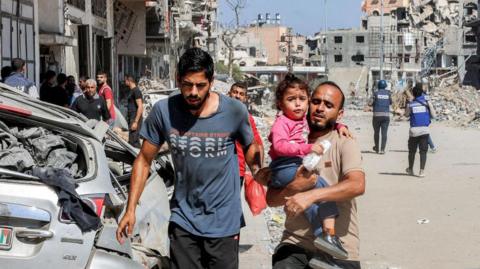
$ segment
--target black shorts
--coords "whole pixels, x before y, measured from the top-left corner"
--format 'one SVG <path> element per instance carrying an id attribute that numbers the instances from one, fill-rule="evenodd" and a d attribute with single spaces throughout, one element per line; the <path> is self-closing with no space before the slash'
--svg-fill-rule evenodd
<path id="1" fill-rule="evenodd" d="M 185 230 L 175 223 L 170 222 L 168 232 L 170 240 L 170 269 L 204 269 L 237 269 L 239 266 L 238 256 L 239 248 L 239 235 L 220 238 L 209 238 L 194 235 Z"/>

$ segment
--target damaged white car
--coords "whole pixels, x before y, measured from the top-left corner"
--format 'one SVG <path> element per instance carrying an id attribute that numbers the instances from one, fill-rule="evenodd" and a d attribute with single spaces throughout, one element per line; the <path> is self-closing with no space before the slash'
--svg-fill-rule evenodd
<path id="1" fill-rule="evenodd" d="M 0 263 L 2 268 L 67 268 L 72 269 L 115 268 L 160 268 L 168 262 L 169 248 L 167 233 L 170 211 L 166 183 L 172 181 L 173 171 L 168 158 L 168 152 L 161 154 L 154 163 L 136 212 L 137 222 L 132 240 L 120 246 L 115 237 L 118 222 L 126 204 L 132 165 L 137 151 L 108 129 L 104 122 L 91 121 L 71 110 L 35 100 L 0 83 Z"/>

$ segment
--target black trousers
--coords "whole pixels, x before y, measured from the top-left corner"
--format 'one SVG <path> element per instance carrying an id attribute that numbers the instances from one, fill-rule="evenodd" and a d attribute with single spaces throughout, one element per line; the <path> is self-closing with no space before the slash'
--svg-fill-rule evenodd
<path id="1" fill-rule="evenodd" d="M 408 157 L 409 163 L 409 168 L 412 169 L 414 164 L 417 148 L 419 148 L 420 154 L 420 169 L 424 169 L 426 164 L 428 148 L 428 140 L 429 136 L 427 133 L 426 135 L 422 135 L 417 137 L 409 137 L 408 144 L 409 153 Z"/>
<path id="2" fill-rule="evenodd" d="M 330 255 L 316 255 L 300 247 L 290 244 L 281 244 L 273 255 L 272 258 L 272 269 L 311 269 L 308 264 L 311 258 L 315 258 L 326 262 L 330 262 L 344 269 L 361 269 L 360 261 L 350 261 L 333 259 Z"/>
<path id="3" fill-rule="evenodd" d="M 377 151 L 379 150 L 384 151 L 386 146 L 388 129 L 390 120 L 390 118 L 386 116 L 374 116 L 372 120 L 372 123 L 374 131 L 374 140 L 375 150 Z M 381 133 L 381 147 L 379 148 L 379 141 L 380 131 Z"/>
<path id="4" fill-rule="evenodd" d="M 133 146 L 137 148 L 141 148 L 140 139 L 140 130 L 142 126 L 143 122 L 143 120 L 141 117 L 137 125 L 137 129 L 134 131 L 130 130 L 132 124 L 134 120 L 134 118 L 130 120 L 129 121 L 129 139 L 128 143 Z"/>
<path id="5" fill-rule="evenodd" d="M 239 247 L 239 235 L 221 238 L 210 238 L 197 236 L 188 232 L 175 223 L 170 222 L 169 227 L 170 251 L 170 269 L 238 269 L 239 265 L 238 255 Z"/>

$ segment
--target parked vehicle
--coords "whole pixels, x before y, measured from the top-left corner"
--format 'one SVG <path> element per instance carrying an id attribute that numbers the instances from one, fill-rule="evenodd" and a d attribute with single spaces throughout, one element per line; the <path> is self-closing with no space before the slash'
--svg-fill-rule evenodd
<path id="1" fill-rule="evenodd" d="M 163 262 L 168 259 L 169 244 L 167 234 L 170 211 L 167 190 L 163 179 L 156 170 L 158 169 L 164 177 L 171 174 L 167 151 L 154 162 L 148 180 L 137 209 L 137 222 L 132 240 L 120 245 L 115 237 L 118 222 L 125 208 L 130 180 L 132 164 L 138 151 L 111 131 L 105 123 L 88 120 L 83 116 L 68 109 L 33 99 L 22 93 L 17 92 L 8 86 L 0 83 L 0 267 L 21 269 L 42 268 L 96 269 L 115 268 L 161 268 Z M 65 211 L 58 201 L 58 189 L 44 183 L 37 177 L 31 175 L 31 158 L 36 166 L 49 167 L 59 165 L 71 170 L 78 195 L 100 218 L 102 225 L 99 229 L 82 233 L 80 228 Z M 32 146 L 34 139 L 43 138 L 49 135 L 56 138 L 58 142 L 44 152 Z M 17 162 L 11 162 L 12 154 L 2 154 L 13 147 L 8 143 L 16 140 L 17 148 L 27 150 Z M 54 151 L 64 153 L 71 157 L 69 164 L 53 163 L 54 157 L 47 159 Z M 41 136 L 32 136 L 26 138 L 20 135 L 31 135 L 35 131 L 42 132 Z"/>

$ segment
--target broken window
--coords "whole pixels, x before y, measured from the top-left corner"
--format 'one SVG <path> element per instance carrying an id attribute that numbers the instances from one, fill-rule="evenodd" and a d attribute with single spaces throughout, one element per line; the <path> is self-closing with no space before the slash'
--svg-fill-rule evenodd
<path id="1" fill-rule="evenodd" d="M 364 43 L 365 41 L 365 37 L 363 36 L 356 36 L 356 43 Z"/>
<path id="2" fill-rule="evenodd" d="M 341 36 L 335 36 L 334 39 L 334 43 L 342 43 L 343 41 L 343 37 Z"/>
<path id="3" fill-rule="evenodd" d="M 475 34 L 471 31 L 470 31 L 466 33 L 465 34 L 465 43 L 476 43 L 476 38 Z"/>
<path id="4" fill-rule="evenodd" d="M 254 47 L 250 47 L 249 50 L 249 55 L 253 57 L 256 57 L 256 48 Z"/>
<path id="5" fill-rule="evenodd" d="M 402 45 L 403 45 L 403 37 L 404 36 L 400 35 L 398 36 L 397 37 L 397 44 Z"/>
<path id="6" fill-rule="evenodd" d="M 107 13 L 107 4 L 106 0 L 92 0 L 92 14 L 100 17 L 105 18 L 107 17 L 106 11 Z"/>
<path id="7" fill-rule="evenodd" d="M 73 6 L 82 10 L 85 10 L 85 0 L 67 0 L 67 3 Z"/>
<path id="8" fill-rule="evenodd" d="M 352 61 L 357 62 L 364 62 L 364 55 L 360 54 L 356 54 L 358 55 L 355 55 L 351 57 Z"/>
<path id="9" fill-rule="evenodd" d="M 342 62 L 343 60 L 343 56 L 341 55 L 334 55 L 334 61 L 337 62 Z"/>

